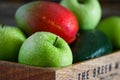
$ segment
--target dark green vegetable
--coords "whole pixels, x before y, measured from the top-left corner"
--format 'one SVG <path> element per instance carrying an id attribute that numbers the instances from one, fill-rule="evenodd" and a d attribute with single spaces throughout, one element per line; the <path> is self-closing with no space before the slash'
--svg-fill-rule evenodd
<path id="1" fill-rule="evenodd" d="M 94 58 L 108 54 L 112 52 L 112 45 L 110 41 L 105 34 L 100 31 L 95 29 L 96 30 L 92 30 L 80 31 L 79 34 L 80 34 L 77 38 L 75 42 L 73 43 L 71 48 L 73 53 L 73 63 L 89 59 Z"/>

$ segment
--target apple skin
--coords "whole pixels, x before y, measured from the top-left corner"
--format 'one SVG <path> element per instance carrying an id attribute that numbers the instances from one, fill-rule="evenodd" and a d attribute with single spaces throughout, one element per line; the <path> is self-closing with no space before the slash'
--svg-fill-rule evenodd
<path id="1" fill-rule="evenodd" d="M 109 37 L 112 42 L 115 49 L 116 48 L 120 49 L 120 17 L 118 16 L 113 16 L 105 18 L 99 23 L 98 28 L 98 29 L 105 33 L 108 37 L 108 39 Z"/>
<path id="2" fill-rule="evenodd" d="M 95 29 L 101 18 L 101 13 L 102 15 L 101 8 L 101 7 L 98 1 L 99 0 L 82 0 L 81 2 L 77 0 L 61 0 L 60 4 L 68 9 L 73 12 L 76 16 L 77 20 L 78 20 L 80 29 L 85 30 Z"/>
<path id="3" fill-rule="evenodd" d="M 22 6 L 16 11 L 15 18 L 18 28 L 19 27 L 25 32 L 29 35 L 33 34 L 35 32 L 42 31 L 46 31 L 51 32 L 60 36 L 61 37 L 70 44 L 70 43 L 74 41 L 76 37 L 76 33 L 78 32 L 78 23 L 76 17 L 68 10 L 62 6 L 57 3 L 53 2 L 45 1 L 35 1 L 30 3 L 29 3 Z"/>
<path id="4" fill-rule="evenodd" d="M 0 60 L 15 61 L 16 63 L 18 56 L 19 50 L 22 44 L 25 40 L 26 39 L 23 33 L 19 28 L 6 25 L 3 26 L 3 28 L 1 24 L 0 27 Z"/>
<path id="5" fill-rule="evenodd" d="M 48 32 L 37 32 L 33 34 L 28 38 L 27 39 L 23 44 L 20 50 L 18 59 L 19 63 L 25 64 L 33 66 L 48 67 L 62 67 L 67 66 L 72 64 L 73 56 L 72 58 L 72 53 L 70 48 L 66 41 L 60 37 L 52 33 Z M 56 41 L 55 45 L 54 46 L 55 39 Z M 58 37 L 57 41 L 56 38 L 56 37 Z"/>

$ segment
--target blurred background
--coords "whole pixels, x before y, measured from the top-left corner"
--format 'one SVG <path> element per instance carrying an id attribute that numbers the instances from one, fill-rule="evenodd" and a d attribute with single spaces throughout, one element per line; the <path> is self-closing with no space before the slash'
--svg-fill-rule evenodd
<path id="1" fill-rule="evenodd" d="M 13 25 L 14 27 L 15 23 L 14 16 L 17 9 L 17 8 L 26 3 L 32 1 L 36 1 L 34 0 L 0 0 L 0 24 L 2 24 Z M 99 0 L 100 3 L 102 8 L 102 18 L 108 17 L 111 16 L 120 16 L 120 0 Z M 59 0 L 45 0 L 48 1 L 53 1 L 58 3 L 61 1 Z"/>

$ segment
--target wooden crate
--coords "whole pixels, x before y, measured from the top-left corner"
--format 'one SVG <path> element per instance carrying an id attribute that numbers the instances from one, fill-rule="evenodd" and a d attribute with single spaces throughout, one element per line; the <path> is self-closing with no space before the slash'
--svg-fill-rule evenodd
<path id="1" fill-rule="evenodd" d="M 120 76 L 120 51 L 119 51 L 112 53 L 108 55 L 93 59 L 92 59 L 85 61 L 77 63 L 67 67 L 61 68 L 45 68 L 30 66 L 16 63 L 4 61 L 0 61 L 0 80 L 119 80 Z"/>
<path id="2" fill-rule="evenodd" d="M 61 68 L 45 68 L 30 66 L 16 63 L 4 61 L 0 61 L 0 80 L 119 80 L 120 76 L 120 51 L 117 51 L 105 56 L 93 59 L 92 59 L 82 62 L 77 63 L 67 67 Z M 23 4 L 11 3 L 11 4 L 4 2 L 0 2 L 0 23 L 2 23 L 10 25 L 15 25 L 14 16 L 14 14 L 18 7 L 19 7 Z M 104 1 L 100 0 L 102 7 L 103 14 L 103 18 L 106 17 L 115 15 L 120 16 L 120 2 L 115 2 L 119 0 L 110 0 L 110 1 L 114 1 L 114 4 L 107 1 L 109 1 L 109 0 Z"/>

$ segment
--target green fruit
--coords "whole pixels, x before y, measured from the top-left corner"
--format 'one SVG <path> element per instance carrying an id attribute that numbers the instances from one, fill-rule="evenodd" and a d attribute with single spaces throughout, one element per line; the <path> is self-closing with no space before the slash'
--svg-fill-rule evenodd
<path id="1" fill-rule="evenodd" d="M 0 25 L 0 60 L 15 61 L 17 61 L 19 50 L 22 44 L 26 38 L 25 37 L 21 30 L 16 27 L 13 27 L 5 25 L 3 26 L 4 25 Z"/>
<path id="2" fill-rule="evenodd" d="M 79 23 L 79 25 L 80 29 L 85 30 L 92 29 L 96 28 L 96 27 L 99 22 L 101 18 L 101 12 L 102 14 L 101 9 L 101 7 L 98 1 L 99 0 L 61 0 L 60 4 L 62 5 L 74 13 Z"/>
<path id="3" fill-rule="evenodd" d="M 72 48 L 73 54 L 73 61 L 74 63 L 77 62 L 89 59 L 94 58 L 108 54 L 112 52 L 112 45 L 110 41 L 106 36 L 106 35 L 101 32 L 102 31 L 96 30 L 85 30 L 87 31 L 82 31 L 79 33 L 80 35 L 74 43 L 71 48 Z"/>
<path id="4" fill-rule="evenodd" d="M 113 45 L 115 48 L 119 48 L 120 50 L 120 17 L 118 16 L 111 16 L 113 17 L 104 18 L 106 19 L 102 20 L 98 26 L 98 29 L 105 33 L 110 39 L 112 41 Z"/>
<path id="5" fill-rule="evenodd" d="M 35 66 L 48 67 L 60 67 L 67 66 L 72 64 L 72 54 L 71 50 L 69 46 L 63 39 L 52 33 L 48 32 L 37 32 L 35 33 L 28 38 L 23 44 L 20 50 L 18 59 L 19 63 Z"/>

